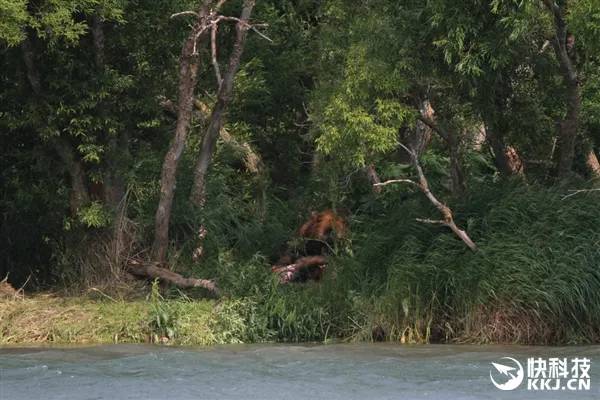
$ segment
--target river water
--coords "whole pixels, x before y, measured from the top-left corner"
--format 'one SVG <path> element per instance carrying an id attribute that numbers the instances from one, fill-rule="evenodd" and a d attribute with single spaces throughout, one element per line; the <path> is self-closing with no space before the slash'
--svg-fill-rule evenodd
<path id="1" fill-rule="evenodd" d="M 88 347 L 3 347 L 0 351 L 0 400 L 67 399 L 71 400 L 130 399 L 150 400 L 223 399 L 303 399 L 347 399 L 444 399 L 537 399 L 600 399 L 600 346 L 570 347 L 566 348 L 550 347 L 368 344 L 333 344 L 329 345 L 233 345 L 198 348 L 180 348 L 169 346 L 137 345 L 107 345 Z M 530 358 L 536 359 L 537 372 L 544 371 L 547 377 L 552 371 L 565 372 L 560 368 L 553 368 L 555 358 L 566 359 L 566 377 L 562 377 L 559 386 L 553 378 L 545 384 L 530 381 L 528 362 Z M 501 390 L 495 387 L 490 377 L 500 386 L 511 378 L 495 367 L 492 362 L 515 369 L 508 371 L 519 378 L 517 363 L 501 357 L 510 357 L 521 363 L 524 379 L 515 390 Z M 575 358 L 590 360 L 589 379 L 574 379 Z M 583 363 L 575 371 L 586 369 Z"/>

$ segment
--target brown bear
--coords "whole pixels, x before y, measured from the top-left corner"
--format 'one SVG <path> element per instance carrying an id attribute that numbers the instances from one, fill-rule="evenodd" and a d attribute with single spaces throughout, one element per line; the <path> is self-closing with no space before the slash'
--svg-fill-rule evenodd
<path id="1" fill-rule="evenodd" d="M 293 251 L 288 248 L 285 255 L 280 258 L 272 267 L 273 271 L 280 274 L 279 283 L 291 282 L 294 283 L 305 282 L 310 280 L 317 282 L 321 280 L 324 267 L 327 263 L 325 255 L 329 254 L 334 245 L 334 239 L 346 237 L 347 221 L 350 212 L 346 209 L 338 209 L 334 210 L 327 210 L 319 213 L 312 212 L 310 219 L 304 223 L 298 232 L 297 237 L 304 240 L 303 257 L 297 257 Z"/>

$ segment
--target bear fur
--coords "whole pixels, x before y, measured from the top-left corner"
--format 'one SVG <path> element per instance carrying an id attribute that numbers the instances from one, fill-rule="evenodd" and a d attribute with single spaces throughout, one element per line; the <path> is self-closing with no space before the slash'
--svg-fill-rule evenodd
<path id="1" fill-rule="evenodd" d="M 322 278 L 323 271 L 327 263 L 325 255 L 329 254 L 334 245 L 334 240 L 345 237 L 347 233 L 347 218 L 350 212 L 346 209 L 337 209 L 335 210 L 326 210 L 320 213 L 312 212 L 310 218 L 305 222 L 297 233 L 297 237 L 304 240 L 303 256 L 298 257 L 290 248 L 272 267 L 272 271 L 279 274 L 279 283 L 303 283 L 309 281 L 319 282 Z"/>

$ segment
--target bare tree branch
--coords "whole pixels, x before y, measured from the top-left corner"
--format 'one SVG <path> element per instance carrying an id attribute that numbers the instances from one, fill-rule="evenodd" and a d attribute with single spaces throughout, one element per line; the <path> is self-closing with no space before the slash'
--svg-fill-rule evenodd
<path id="1" fill-rule="evenodd" d="M 216 41 L 218 25 L 217 23 L 213 23 L 211 29 L 211 56 L 212 62 L 216 77 L 218 90 L 220 90 L 222 85 L 222 79 L 219 65 L 217 59 L 217 52 Z"/>
<path id="2" fill-rule="evenodd" d="M 416 218 L 416 220 L 420 222 L 434 224 L 438 224 L 447 225 L 446 221 L 440 220 L 436 220 L 426 219 Z"/>
<path id="3" fill-rule="evenodd" d="M 562 199 L 563 200 L 580 193 L 587 193 L 595 191 L 600 191 L 600 188 L 594 188 L 592 189 L 588 189 L 572 190 L 569 191 L 574 192 L 568 195 L 563 196 Z"/>
<path id="4" fill-rule="evenodd" d="M 428 183 L 419 162 L 415 151 L 406 147 L 403 143 L 399 144 L 408 152 L 416 168 L 419 178 L 419 182 L 417 182 L 407 179 L 390 180 L 378 185 L 384 185 L 397 182 L 411 184 L 420 188 L 436 208 L 443 214 L 444 220 L 417 219 L 418 221 L 427 223 L 440 224 L 447 226 L 472 250 L 476 247 L 475 243 L 471 240 L 465 231 L 459 229 L 455 223 L 450 209 L 445 205 L 439 201 L 435 197 L 428 187 Z"/>
<path id="5" fill-rule="evenodd" d="M 393 183 L 408 183 L 413 185 L 419 188 L 419 189 L 423 190 L 423 187 L 418 183 L 408 179 L 393 179 L 395 180 L 390 180 L 380 183 L 373 184 L 373 186 L 384 186 Z"/>
<path id="6" fill-rule="evenodd" d="M 235 77 L 240 66 L 241 57 L 244 49 L 249 25 L 248 22 L 255 3 L 254 0 L 245 0 L 240 19 L 233 17 L 218 17 L 227 20 L 238 20 L 236 38 L 223 79 L 221 87 L 218 93 L 216 103 L 212 110 L 210 122 L 201 144 L 201 149 L 196 162 L 194 182 L 192 188 L 190 196 L 190 202 L 195 205 L 202 206 L 205 200 L 204 197 L 205 176 L 215 150 L 217 138 L 220 136 L 223 115 L 233 91 L 233 85 Z"/>
<path id="7" fill-rule="evenodd" d="M 273 42 L 272 39 L 271 39 L 256 29 L 256 27 L 264 27 L 269 26 L 266 24 L 257 24 L 253 25 L 250 25 L 250 29 L 251 29 L 255 32 L 260 36 L 266 40 L 270 42 Z"/>
<path id="8" fill-rule="evenodd" d="M 249 172 L 253 174 L 262 174 L 264 171 L 264 164 L 261 158 L 252 148 L 249 143 L 244 141 L 240 142 L 235 139 L 227 130 L 225 127 L 221 126 L 220 135 L 221 139 L 228 145 L 232 147 L 235 151 L 241 153 L 244 165 Z M 178 112 L 177 106 L 172 101 L 161 95 L 162 96 L 158 96 L 159 104 L 172 118 L 177 118 Z M 198 99 L 194 99 L 194 111 L 193 116 L 204 120 L 207 118 L 208 106 Z"/>
<path id="9" fill-rule="evenodd" d="M 228 0 L 219 0 L 215 8 L 215 12 L 218 12 L 226 2 Z"/>
<path id="10" fill-rule="evenodd" d="M 193 11 L 182 11 L 184 12 L 179 12 L 171 15 L 170 17 L 171 19 L 174 18 L 185 15 L 192 15 L 196 18 L 200 18 L 200 15 L 197 13 Z"/>

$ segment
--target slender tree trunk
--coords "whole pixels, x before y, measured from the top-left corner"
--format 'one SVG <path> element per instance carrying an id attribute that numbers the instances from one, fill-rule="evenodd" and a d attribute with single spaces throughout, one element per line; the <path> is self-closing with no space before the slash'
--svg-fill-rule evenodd
<path id="1" fill-rule="evenodd" d="M 563 80 L 566 90 L 566 102 L 567 102 L 565 119 L 560 124 L 560 155 L 558 169 L 558 176 L 563 179 L 568 177 L 572 170 L 575 151 L 575 138 L 580 125 L 581 103 L 581 99 L 580 76 L 573 62 L 577 57 L 574 35 L 568 33 L 566 24 L 565 15 L 568 5 L 568 0 L 563 1 L 561 6 L 551 0 L 543 0 L 544 4 L 554 17 L 555 35 L 551 42 L 553 47 L 563 76 Z"/>
<path id="2" fill-rule="evenodd" d="M 176 187 L 176 175 L 179 162 L 185 148 L 186 140 L 190 127 L 193 105 L 193 98 L 199 62 L 199 54 L 195 51 L 200 31 L 204 25 L 210 13 L 211 0 L 205 0 L 199 17 L 197 26 L 193 27 L 188 37 L 184 42 L 179 62 L 178 93 L 178 115 L 175 138 L 164 160 L 161 177 L 161 189 L 160 198 L 155 217 L 155 237 L 152 249 L 152 259 L 157 262 L 164 262 L 167 257 L 169 234 L 169 226 L 172 208 Z"/>
<path id="3" fill-rule="evenodd" d="M 508 160 L 510 169 L 512 174 L 518 174 L 523 182 L 526 182 L 526 178 L 524 168 L 524 164 L 522 160 L 518 154 L 515 148 L 509 145 L 506 150 L 506 156 Z"/>
<path id="4" fill-rule="evenodd" d="M 108 138 L 107 155 L 105 159 L 106 171 L 106 177 L 102 183 L 103 189 L 103 202 L 113 207 L 118 207 L 125 194 L 125 181 L 119 163 L 121 156 L 128 152 L 128 134 L 124 131 L 117 135 L 107 134 Z M 94 57 L 97 73 L 100 77 L 104 76 L 106 69 L 105 44 L 105 37 L 102 19 L 97 10 L 91 17 L 89 21 L 89 25 L 92 38 Z M 106 118 L 109 112 L 109 107 L 104 101 L 100 101 L 97 108 L 98 112 L 102 118 Z M 118 217 L 123 216 L 123 212 L 117 212 Z"/>
<path id="5" fill-rule="evenodd" d="M 457 193 L 462 186 L 461 181 L 461 175 L 459 169 L 460 169 L 459 165 L 458 156 L 458 146 L 455 139 L 451 139 L 448 145 L 450 152 L 450 172 L 452 185 L 451 189 L 453 193 Z"/>
<path id="6" fill-rule="evenodd" d="M 74 150 L 68 141 L 60 137 L 52 137 L 50 141 L 69 173 L 71 185 L 70 208 L 73 218 L 77 213 L 77 208 L 85 204 L 89 203 L 89 194 L 85 182 L 85 178 L 81 163 Z M 41 96 L 43 92 L 42 78 L 36 63 L 37 56 L 35 48 L 30 36 L 22 41 L 20 45 L 28 79 L 33 91 L 36 96 Z"/>
<path id="7" fill-rule="evenodd" d="M 450 155 L 450 164 L 451 188 L 452 192 L 456 193 L 460 190 L 466 190 L 467 186 L 458 157 L 458 142 L 455 136 L 433 121 L 431 117 L 434 114 L 431 112 L 427 114 L 423 113 L 419 116 L 420 121 L 437 133 L 446 143 L 448 147 Z"/>
<path id="8" fill-rule="evenodd" d="M 559 178 L 567 178 L 572 170 L 575 153 L 575 139 L 580 123 L 581 101 L 581 97 L 579 85 L 571 82 L 565 78 L 565 84 L 567 87 L 567 109 L 566 118 L 560 124 L 560 156 L 558 170 Z"/>
<path id="9" fill-rule="evenodd" d="M 20 45 L 23 57 L 27 72 L 27 76 L 33 90 L 36 95 L 41 95 L 42 91 L 42 87 L 41 78 L 36 62 L 36 53 L 32 42 L 30 38 L 28 37 L 21 42 Z"/>
<path id="10" fill-rule="evenodd" d="M 59 156 L 68 170 L 71 184 L 70 210 L 73 217 L 77 215 L 77 209 L 83 205 L 90 203 L 89 193 L 85 182 L 85 178 L 80 160 L 75 157 L 71 146 L 67 140 L 59 137 L 53 137 L 51 141 Z"/>
<path id="11" fill-rule="evenodd" d="M 105 37 L 101 18 L 98 12 L 95 12 L 92 16 L 90 22 L 90 30 L 92 34 L 93 45 L 94 51 L 94 58 L 96 66 L 99 71 L 103 72 L 105 67 Z"/>
<path id="12" fill-rule="evenodd" d="M 424 122 L 421 117 L 417 122 L 415 128 L 413 129 L 404 128 L 400 131 L 399 138 L 400 143 L 410 147 L 414 148 L 418 155 L 422 154 L 427 147 L 431 139 L 431 132 L 432 128 Z M 421 100 L 417 106 L 421 116 L 432 121 L 435 119 L 433 109 L 428 100 Z M 399 149 L 396 158 L 398 163 L 403 164 L 412 162 L 409 156 L 401 149 Z"/>
<path id="13" fill-rule="evenodd" d="M 503 133 L 499 126 L 493 121 L 486 121 L 485 125 L 486 137 L 492 149 L 495 163 L 502 177 L 508 177 L 512 175 L 513 171 L 506 153 L 506 147 Z"/>
<path id="14" fill-rule="evenodd" d="M 236 38 L 225 74 L 219 90 L 216 103 L 213 108 L 209 124 L 202 141 L 201 149 L 196 162 L 195 171 L 195 176 L 189 200 L 193 205 L 202 206 L 205 201 L 205 180 L 206 174 L 216 147 L 216 143 L 221 131 L 222 119 L 232 93 L 235 76 L 239 68 L 240 62 L 249 28 L 248 23 L 255 3 L 254 0 L 245 0 L 243 9 L 240 18 L 241 22 L 238 22 L 236 26 L 237 33 Z"/>

